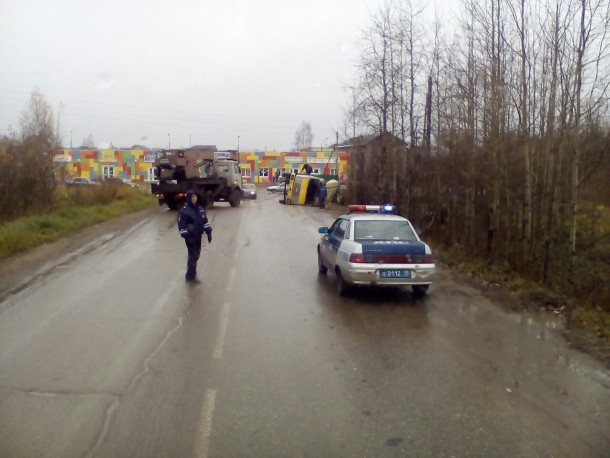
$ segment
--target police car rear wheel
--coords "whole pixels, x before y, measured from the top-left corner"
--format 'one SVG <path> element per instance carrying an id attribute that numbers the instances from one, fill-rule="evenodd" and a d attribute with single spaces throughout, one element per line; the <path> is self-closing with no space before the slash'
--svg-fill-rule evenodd
<path id="1" fill-rule="evenodd" d="M 349 285 L 345 281 L 340 271 L 338 269 L 336 272 L 336 281 L 337 279 L 336 286 L 337 292 L 342 296 L 346 295 L 349 289 Z"/>
<path id="2" fill-rule="evenodd" d="M 413 293 L 415 297 L 421 297 L 425 296 L 428 289 L 428 285 L 413 285 L 412 287 Z"/>

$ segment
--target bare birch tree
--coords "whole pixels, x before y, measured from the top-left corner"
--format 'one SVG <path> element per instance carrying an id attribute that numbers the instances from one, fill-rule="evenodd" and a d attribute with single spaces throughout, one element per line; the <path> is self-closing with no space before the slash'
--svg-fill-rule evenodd
<path id="1" fill-rule="evenodd" d="M 301 151 L 306 150 L 310 148 L 313 142 L 313 137 L 311 124 L 307 121 L 302 121 L 301 125 L 297 130 L 295 134 L 295 141 L 294 145 L 295 149 Z"/>

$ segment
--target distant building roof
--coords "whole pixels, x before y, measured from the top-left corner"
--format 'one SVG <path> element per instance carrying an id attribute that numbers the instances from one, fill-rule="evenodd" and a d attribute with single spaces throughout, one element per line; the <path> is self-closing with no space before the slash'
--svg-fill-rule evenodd
<path id="1" fill-rule="evenodd" d="M 377 134 L 372 134 L 370 135 L 363 135 L 355 137 L 350 138 L 342 142 L 337 145 L 338 148 L 344 148 L 358 145 L 362 145 L 367 144 L 374 140 L 375 138 L 380 136 Z"/>
<path id="2" fill-rule="evenodd" d="M 348 139 L 338 144 L 337 149 L 348 150 L 355 147 L 362 146 L 381 141 L 383 137 L 394 143 L 406 145 L 406 143 L 396 136 L 390 133 L 383 134 L 376 134 L 364 135 Z"/>

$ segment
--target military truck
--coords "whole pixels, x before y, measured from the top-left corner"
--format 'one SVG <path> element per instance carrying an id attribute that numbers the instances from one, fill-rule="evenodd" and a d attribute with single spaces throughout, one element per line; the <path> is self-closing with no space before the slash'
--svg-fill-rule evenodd
<path id="1" fill-rule="evenodd" d="M 242 180 L 237 151 L 217 151 L 215 146 L 205 146 L 186 149 L 174 149 L 162 150 L 157 156 L 155 163 L 158 182 L 151 184 L 151 192 L 158 197 L 159 205 L 166 205 L 173 210 L 180 208 L 183 204 L 186 192 L 192 189 L 196 192 L 200 200 L 208 208 L 212 207 L 215 202 L 227 202 L 233 207 L 239 206 L 242 198 Z"/>

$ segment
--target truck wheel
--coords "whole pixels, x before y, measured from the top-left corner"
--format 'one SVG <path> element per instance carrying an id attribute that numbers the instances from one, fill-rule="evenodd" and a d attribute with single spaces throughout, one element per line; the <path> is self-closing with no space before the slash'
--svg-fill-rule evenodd
<path id="1" fill-rule="evenodd" d="M 208 190 L 205 194 L 204 202 L 205 206 L 206 209 L 210 209 L 213 208 L 214 202 L 213 196 L 213 192 L 210 190 Z"/>
<path id="2" fill-rule="evenodd" d="M 242 194 L 240 190 L 239 189 L 235 189 L 231 194 L 230 199 L 229 197 L 229 202 L 232 207 L 237 207 L 240 205 L 241 201 Z"/>
<path id="3" fill-rule="evenodd" d="M 179 208 L 179 204 L 175 201 L 173 200 L 169 200 L 171 201 L 167 201 L 167 205 L 170 210 L 176 210 Z"/>

